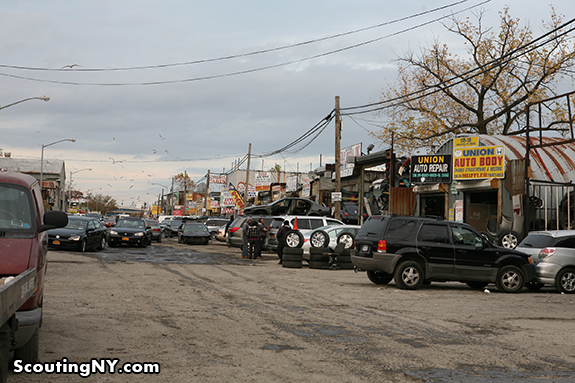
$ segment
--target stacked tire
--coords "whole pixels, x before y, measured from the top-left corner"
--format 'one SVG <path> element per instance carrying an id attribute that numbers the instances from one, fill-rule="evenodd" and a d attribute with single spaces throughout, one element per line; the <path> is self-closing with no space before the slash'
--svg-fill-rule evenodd
<path id="1" fill-rule="evenodd" d="M 282 267 L 287 268 L 302 268 L 303 252 L 303 248 L 295 248 L 285 247 L 283 250 L 282 263 Z"/>
<path id="2" fill-rule="evenodd" d="M 312 269 L 330 269 L 330 257 L 328 251 L 330 250 L 326 248 L 320 248 L 312 247 L 308 250 L 310 251 L 309 268 Z"/>
<path id="3" fill-rule="evenodd" d="M 354 266 L 351 260 L 351 250 L 349 249 L 345 249 L 342 253 L 342 254 L 337 256 L 336 259 L 336 263 L 338 268 L 344 270 L 353 270 Z"/>

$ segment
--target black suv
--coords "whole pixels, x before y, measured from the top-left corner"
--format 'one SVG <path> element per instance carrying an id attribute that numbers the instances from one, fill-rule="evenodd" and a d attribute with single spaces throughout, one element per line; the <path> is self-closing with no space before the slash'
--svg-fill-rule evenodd
<path id="1" fill-rule="evenodd" d="M 356 238 L 356 246 L 350 258 L 357 269 L 367 271 L 368 278 L 375 284 L 388 284 L 393 278 L 400 289 L 417 289 L 425 282 L 459 281 L 475 289 L 482 289 L 490 283 L 495 283 L 499 291 L 509 293 L 519 292 L 527 284 L 535 280 L 535 268 L 527 254 L 515 250 L 494 246 L 477 231 L 467 224 L 430 218 L 389 215 L 371 216 L 362 226 Z"/>

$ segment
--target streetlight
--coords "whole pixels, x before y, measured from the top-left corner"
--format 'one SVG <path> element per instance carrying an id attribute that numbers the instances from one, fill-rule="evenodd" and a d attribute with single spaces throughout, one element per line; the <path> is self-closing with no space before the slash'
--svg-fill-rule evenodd
<path id="1" fill-rule="evenodd" d="M 40 180 L 40 184 L 41 192 L 43 189 L 43 164 L 44 148 L 62 142 L 67 141 L 74 142 L 77 140 L 73 139 L 63 139 L 45 145 L 43 144 L 42 143 L 41 160 L 41 169 Z"/>
<path id="2" fill-rule="evenodd" d="M 46 101 L 44 102 L 48 102 L 50 99 L 51 98 L 47 96 L 44 96 L 40 97 L 33 97 L 24 99 L 7 105 L 0 107 L 0 110 L 23 102 L 36 99 Z"/>
<path id="3" fill-rule="evenodd" d="M 85 168 L 72 172 L 71 170 L 70 175 L 69 188 L 68 199 L 69 201 L 71 200 L 72 182 L 72 175 L 85 170 L 92 171 L 92 169 L 90 168 Z M 68 207 L 69 205 L 70 202 L 68 202 Z"/>

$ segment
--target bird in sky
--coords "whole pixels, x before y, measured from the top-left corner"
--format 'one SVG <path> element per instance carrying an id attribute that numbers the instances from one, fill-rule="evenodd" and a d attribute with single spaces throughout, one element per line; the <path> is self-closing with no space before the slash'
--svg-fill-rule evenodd
<path id="1" fill-rule="evenodd" d="M 159 136 L 161 139 L 165 140 L 165 139 L 160 133 Z"/>
<path id="2" fill-rule="evenodd" d="M 71 69 L 75 67 L 79 67 L 81 65 L 76 64 L 72 64 L 70 65 L 66 65 L 61 68 L 62 69 L 69 68 Z"/>
<path id="3" fill-rule="evenodd" d="M 168 150 L 164 150 L 165 152 L 169 154 Z"/>
<path id="4" fill-rule="evenodd" d="M 155 154 L 158 152 L 154 149 L 152 149 L 154 154 Z"/>

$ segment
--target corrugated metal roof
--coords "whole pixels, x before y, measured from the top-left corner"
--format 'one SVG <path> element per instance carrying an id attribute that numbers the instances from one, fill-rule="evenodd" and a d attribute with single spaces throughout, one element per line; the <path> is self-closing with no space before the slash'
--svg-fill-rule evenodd
<path id="1" fill-rule="evenodd" d="M 568 143 L 555 146 L 543 147 L 545 148 L 532 149 L 530 154 L 532 179 L 562 183 L 575 182 L 575 143 Z M 522 136 L 478 135 L 481 146 L 505 146 L 505 152 L 506 162 L 519 159 L 524 159 L 526 152 L 526 138 Z M 450 154 L 453 150 L 453 140 L 449 140 L 436 152 L 439 154 Z M 556 143 L 562 141 L 562 138 L 544 137 L 542 141 L 543 144 Z M 539 137 L 531 139 L 532 144 L 539 144 Z"/>
<path id="2" fill-rule="evenodd" d="M 5 170 L 25 173 L 40 174 L 41 167 L 39 159 L 35 160 L 29 159 L 21 159 L 10 157 L 0 157 L 0 169 L 7 169 Z M 61 175 L 64 171 L 64 161 L 55 159 L 44 159 L 43 172 L 46 174 L 56 174 Z"/>

